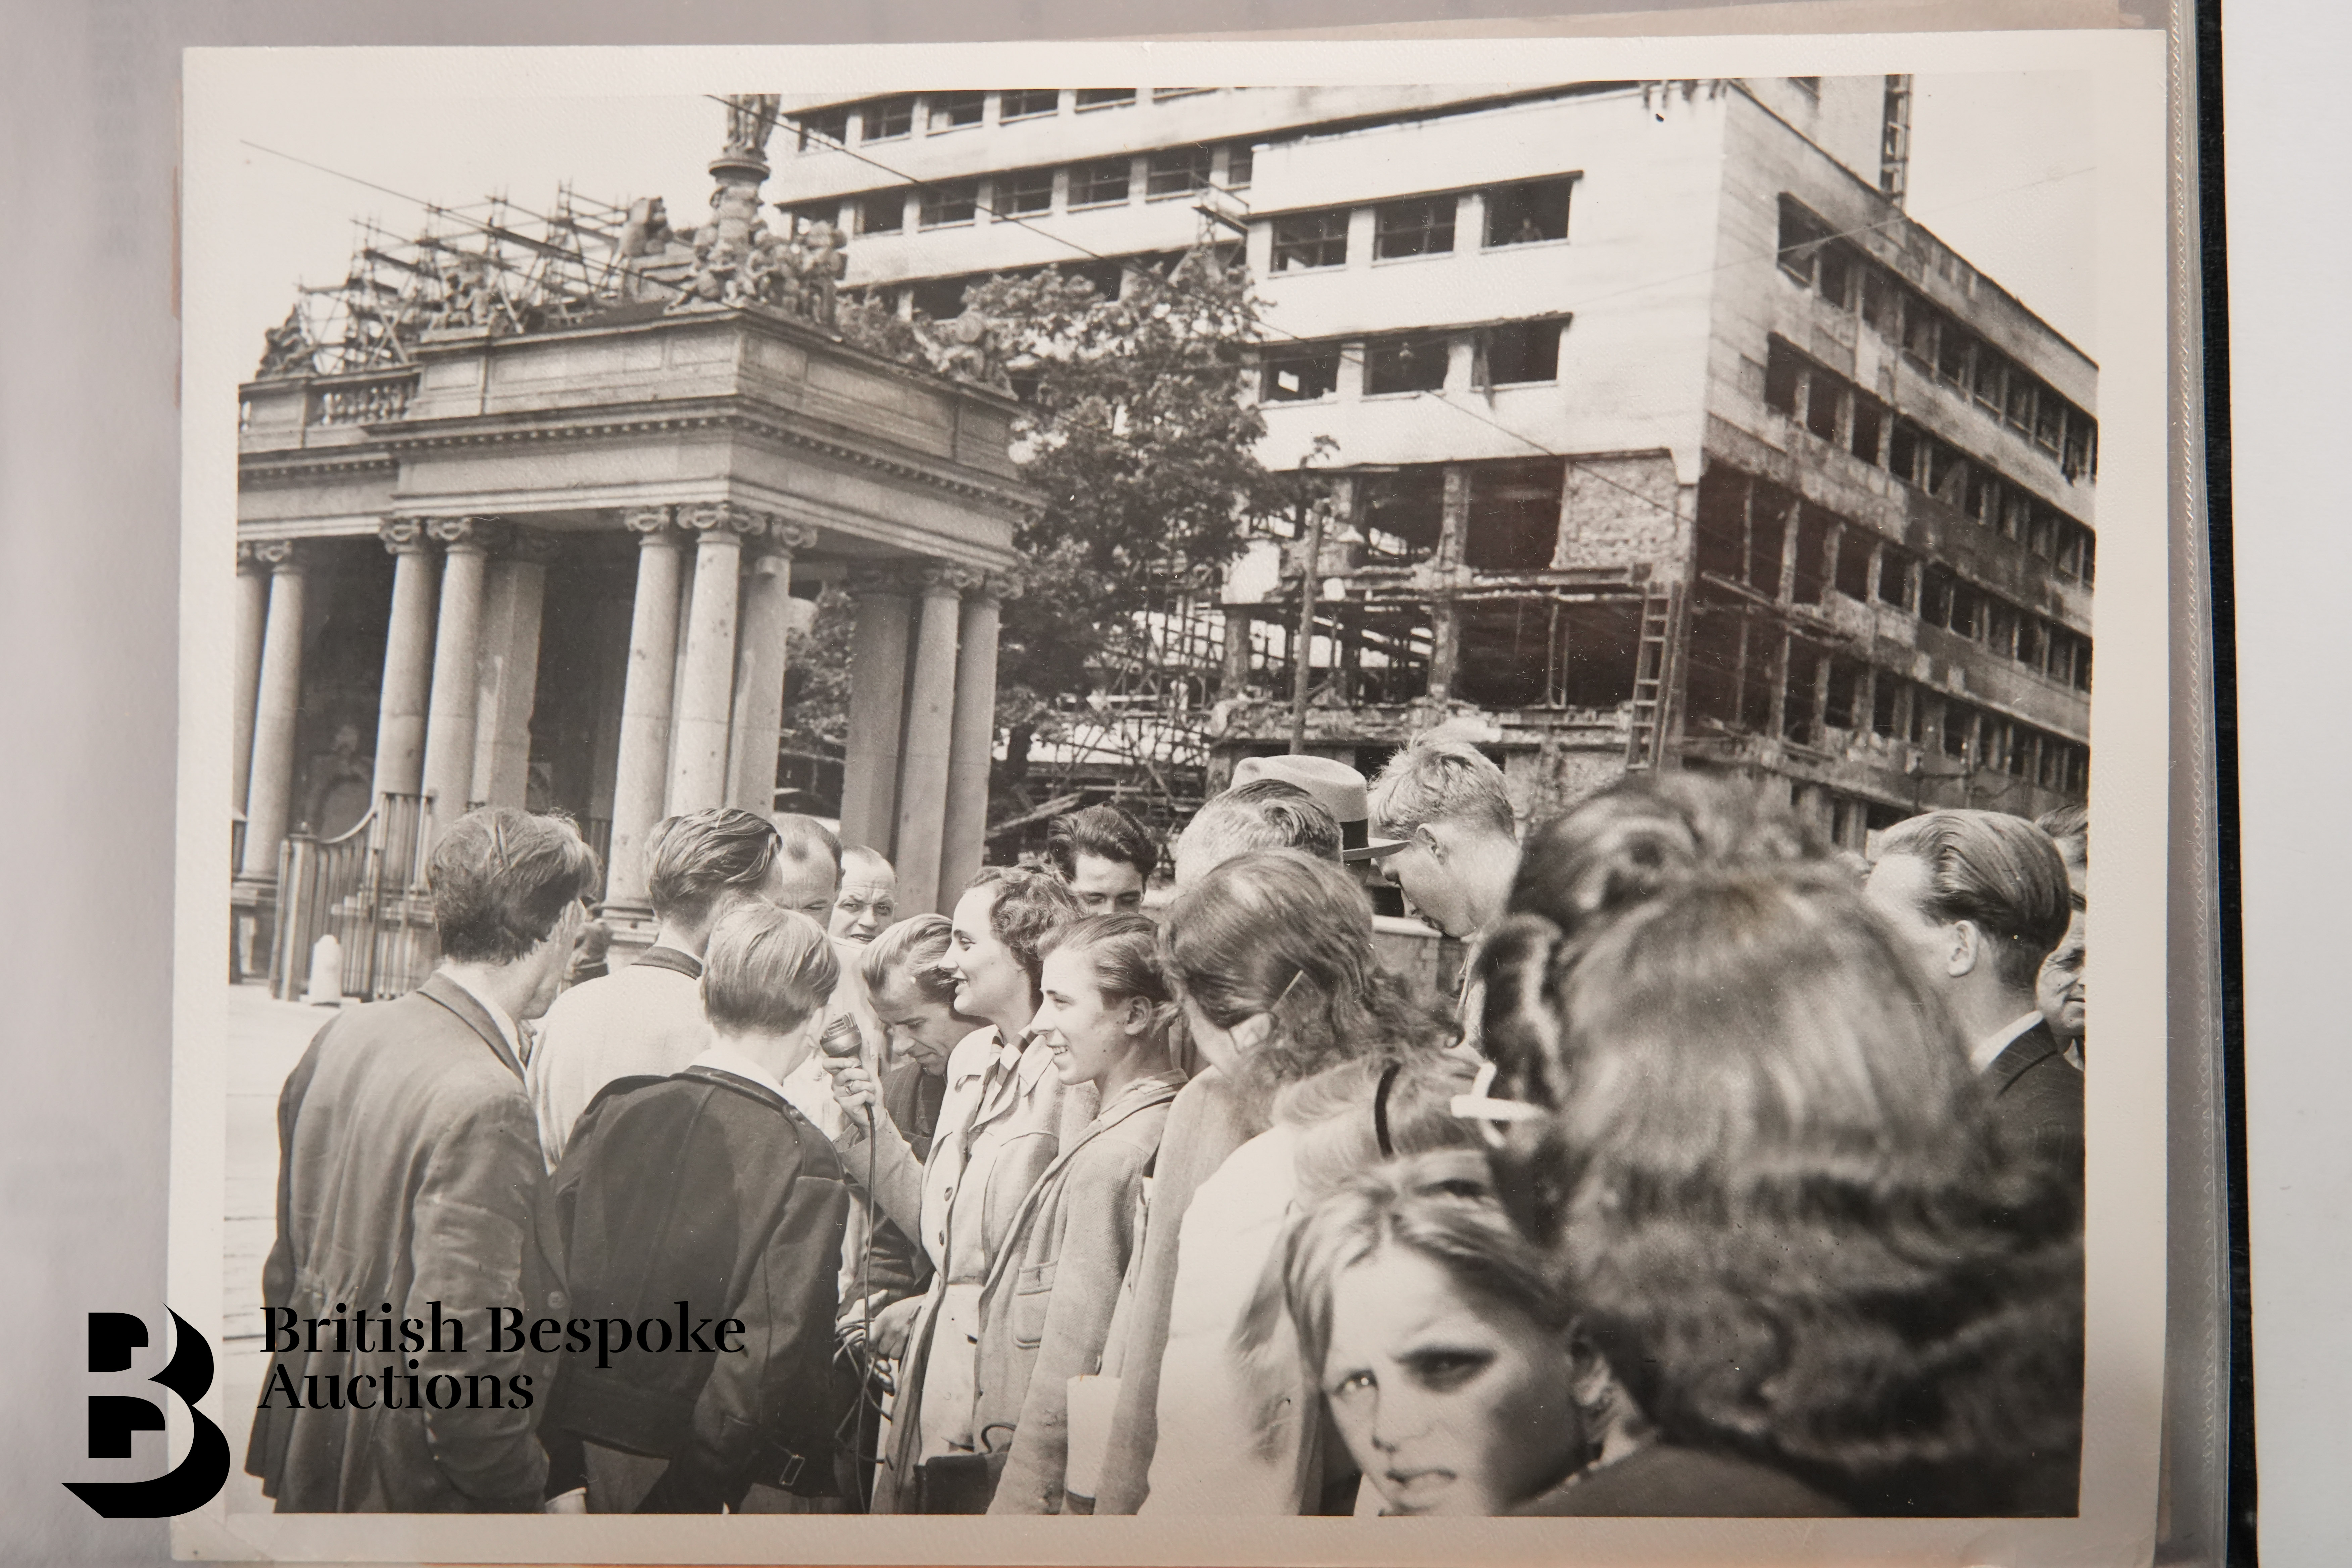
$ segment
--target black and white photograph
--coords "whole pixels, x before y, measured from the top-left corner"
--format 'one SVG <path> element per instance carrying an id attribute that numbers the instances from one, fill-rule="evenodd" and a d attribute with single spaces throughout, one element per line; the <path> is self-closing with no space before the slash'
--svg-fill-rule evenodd
<path id="1" fill-rule="evenodd" d="M 1433 50 L 1274 47 L 691 51 L 512 51 L 423 68 L 367 50 L 191 55 L 183 858 L 212 870 L 183 896 L 173 1279 L 215 1344 L 228 1486 L 176 1539 L 206 1556 L 751 1561 L 1513 1560 L 1604 1540 L 1649 1555 L 1753 1536 L 1752 1562 L 2072 1541 L 2149 1507 L 2162 1351 L 2163 680 L 2162 264 L 2116 241 L 2161 230 L 2162 161 L 2115 128 L 2161 98 L 2160 49 L 1824 43 L 1819 76 L 1725 72 L 1807 61 L 1788 38 Z M 2102 837 L 2100 1048 L 2088 1044 L 2093 800 Z M 1589 1535 L 1593 1521 L 1711 1521 L 1707 1535 Z M 1004 87 L 1027 80 L 1216 79 L 1272 85 Z"/>

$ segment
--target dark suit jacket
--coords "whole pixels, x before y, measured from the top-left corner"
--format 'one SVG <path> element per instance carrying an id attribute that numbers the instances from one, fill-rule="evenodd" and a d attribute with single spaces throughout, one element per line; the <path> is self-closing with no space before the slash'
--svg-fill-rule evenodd
<path id="1" fill-rule="evenodd" d="M 2084 1140 L 2084 1080 L 2083 1072 L 2064 1058 L 2063 1049 L 2044 1023 L 2038 1022 L 2011 1041 L 1981 1075 L 1985 1088 L 1993 1098 L 1995 1115 L 2013 1142 L 2050 1159 L 2071 1179 L 2078 1195 L 2082 1190 Z"/>
<path id="2" fill-rule="evenodd" d="M 278 1105 L 281 1155 L 277 1239 L 265 1267 L 265 1303 L 308 1318 L 334 1316 L 339 1303 L 370 1315 L 369 1350 L 333 1348 L 333 1331 L 273 1358 L 304 1398 L 299 1409 L 277 1392 L 257 1413 L 246 1465 L 283 1512 L 537 1510 L 547 1463 L 534 1432 L 537 1412 L 516 1398 L 526 1390 L 535 1406 L 546 1394 L 551 1358 L 522 1350 L 493 1354 L 488 1346 L 487 1310 L 517 1308 L 529 1319 L 562 1311 L 557 1272 L 533 1230 L 544 1172 L 522 1070 L 483 1007 L 439 973 L 404 997 L 341 1013 L 320 1031 L 286 1083 Z M 373 1321 L 385 1302 L 396 1317 L 429 1320 L 431 1302 L 462 1325 L 462 1351 L 445 1334 L 441 1352 L 380 1349 Z M 480 1405 L 416 1408 L 404 1380 L 452 1375 Z M 338 1380 L 344 1408 L 313 1406 L 311 1377 L 323 1405 L 330 1376 Z M 386 1379 L 396 1378 L 400 1408 L 386 1408 Z M 351 1408 L 349 1393 L 358 1379 L 369 1408 Z M 492 1406 L 487 1380 L 506 1391 Z"/>
<path id="3" fill-rule="evenodd" d="M 667 1079 L 626 1078 L 605 1087 L 578 1121 L 553 1183 L 551 1224 L 562 1238 L 575 1314 L 627 1319 L 739 1320 L 744 1327 L 736 1354 L 630 1348 L 610 1357 L 568 1355 L 546 1414 L 549 1429 L 671 1462 L 637 1511 L 707 1511 L 740 1505 L 751 1484 L 767 1481 L 821 1496 L 833 1490 L 835 1433 L 856 1396 L 855 1385 L 835 1374 L 831 1350 L 848 1200 L 841 1163 L 830 1141 L 767 1086 L 700 1064 Z"/>

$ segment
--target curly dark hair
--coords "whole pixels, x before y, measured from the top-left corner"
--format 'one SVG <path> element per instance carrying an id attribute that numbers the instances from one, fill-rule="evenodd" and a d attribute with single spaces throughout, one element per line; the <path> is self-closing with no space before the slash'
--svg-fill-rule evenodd
<path id="1" fill-rule="evenodd" d="M 2004 1142 L 1943 998 L 1844 872 L 1726 790 L 1690 782 L 1670 789 L 1703 809 L 1643 813 L 1619 794 L 1583 836 L 1564 822 L 1538 842 L 1586 847 L 1585 861 L 1523 870 L 1515 910 L 1484 951 L 1486 1042 L 1524 1098 L 1554 1112 L 1515 1131 L 1496 1160 L 1498 1184 L 1620 1380 L 1668 1442 L 1748 1456 L 1874 1515 L 2072 1513 L 2080 1451 L 2083 1334 L 2080 1214 L 2063 1181 Z M 1754 841 L 1709 837 L 1743 816 L 1764 830 Z"/>
<path id="2" fill-rule="evenodd" d="M 1218 864 L 1177 898 L 1171 910 L 1166 939 L 1169 974 L 1178 993 L 1223 1029 L 1260 1013 L 1271 1016 L 1273 1030 L 1246 1058 L 1244 1096 L 1254 1103 L 1270 1103 L 1273 1089 L 1374 1050 L 1443 1047 L 1452 1032 L 1452 1024 L 1379 965 L 1373 951 L 1371 906 L 1360 885 L 1339 866 L 1285 848 L 1248 853 Z"/>
<path id="3" fill-rule="evenodd" d="M 1118 805 L 1102 803 L 1055 818 L 1048 827 L 1045 852 L 1047 863 L 1066 880 L 1076 879 L 1077 857 L 1087 855 L 1133 867 L 1139 875 L 1148 879 L 1159 865 L 1160 847 L 1142 824 Z"/>
<path id="4" fill-rule="evenodd" d="M 1045 952 L 1065 929 L 1083 917 L 1085 911 L 1066 882 L 1050 872 L 1026 867 L 984 867 L 967 886 L 967 891 L 986 888 L 995 889 L 989 916 L 991 932 L 1009 949 L 1028 975 L 1034 1005 Z"/>
<path id="5" fill-rule="evenodd" d="M 512 963 L 549 937 L 567 908 L 594 891 L 598 862 L 570 818 L 561 814 L 537 815 L 509 807 L 486 807 L 461 816 L 434 847 L 425 876 L 443 954 L 457 962 Z"/>

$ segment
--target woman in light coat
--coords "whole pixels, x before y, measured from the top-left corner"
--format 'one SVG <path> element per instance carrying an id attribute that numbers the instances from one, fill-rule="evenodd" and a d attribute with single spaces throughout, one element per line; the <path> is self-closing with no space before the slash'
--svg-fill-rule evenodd
<path id="1" fill-rule="evenodd" d="M 1044 960 L 1040 1005 L 1032 1027 L 1052 1052 L 1065 1089 L 1093 1086 L 1101 1110 L 1064 1148 L 1026 1197 L 993 1264 L 981 1298 L 975 1423 L 983 1449 L 1002 1466 L 989 1511 L 998 1513 L 1062 1512 L 1068 1453 L 1068 1394 L 1071 1379 L 1097 1373 L 1118 1292 L 1139 1238 L 1142 1193 L 1182 1073 L 1171 1066 L 1169 1031 L 1176 1012 L 1157 955 L 1158 928 L 1140 914 L 1110 914 L 1087 918 L 1064 933 Z"/>
<path id="2" fill-rule="evenodd" d="M 897 1389 L 872 1505 L 875 1512 L 980 1511 L 986 1489 L 949 1484 L 959 1455 L 979 1464 L 974 1415 L 980 1294 L 1024 1197 L 1058 1152 L 1066 1095 L 1049 1047 L 1031 1035 L 1043 949 L 1080 914 L 1076 899 L 1057 878 L 1030 869 L 989 868 L 975 879 L 955 907 L 947 967 L 955 975 L 954 1011 L 988 1020 L 950 1053 L 937 1131 L 928 1161 L 919 1162 L 887 1119 L 868 1120 L 879 1099 L 871 1075 L 851 1066 L 833 1080 L 848 1124 L 839 1145 L 852 1182 L 868 1182 L 882 1213 L 915 1235 L 935 1268 L 929 1290 L 889 1306 L 875 1318 L 869 1342 L 875 1355 L 898 1360 Z M 926 1486 L 919 1473 L 935 1459 L 949 1459 Z"/>

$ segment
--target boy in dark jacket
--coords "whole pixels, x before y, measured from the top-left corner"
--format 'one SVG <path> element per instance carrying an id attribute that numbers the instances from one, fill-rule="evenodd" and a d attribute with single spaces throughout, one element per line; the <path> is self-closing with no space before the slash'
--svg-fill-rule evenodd
<path id="1" fill-rule="evenodd" d="M 605 1087 L 580 1119 L 553 1181 L 552 1220 L 568 1260 L 568 1318 L 625 1320 L 639 1330 L 625 1351 L 565 1355 L 546 1418 L 553 1496 L 584 1484 L 591 1511 L 740 1511 L 755 1484 L 822 1498 L 835 1494 L 835 1441 L 856 1389 L 834 1366 L 833 1338 L 847 1194 L 831 1142 L 786 1101 L 780 1084 L 809 1057 L 839 972 L 825 932 L 806 916 L 752 900 L 727 914 L 711 933 L 701 985 L 713 1041 L 688 1068 L 668 1078 L 627 1078 Z"/>

